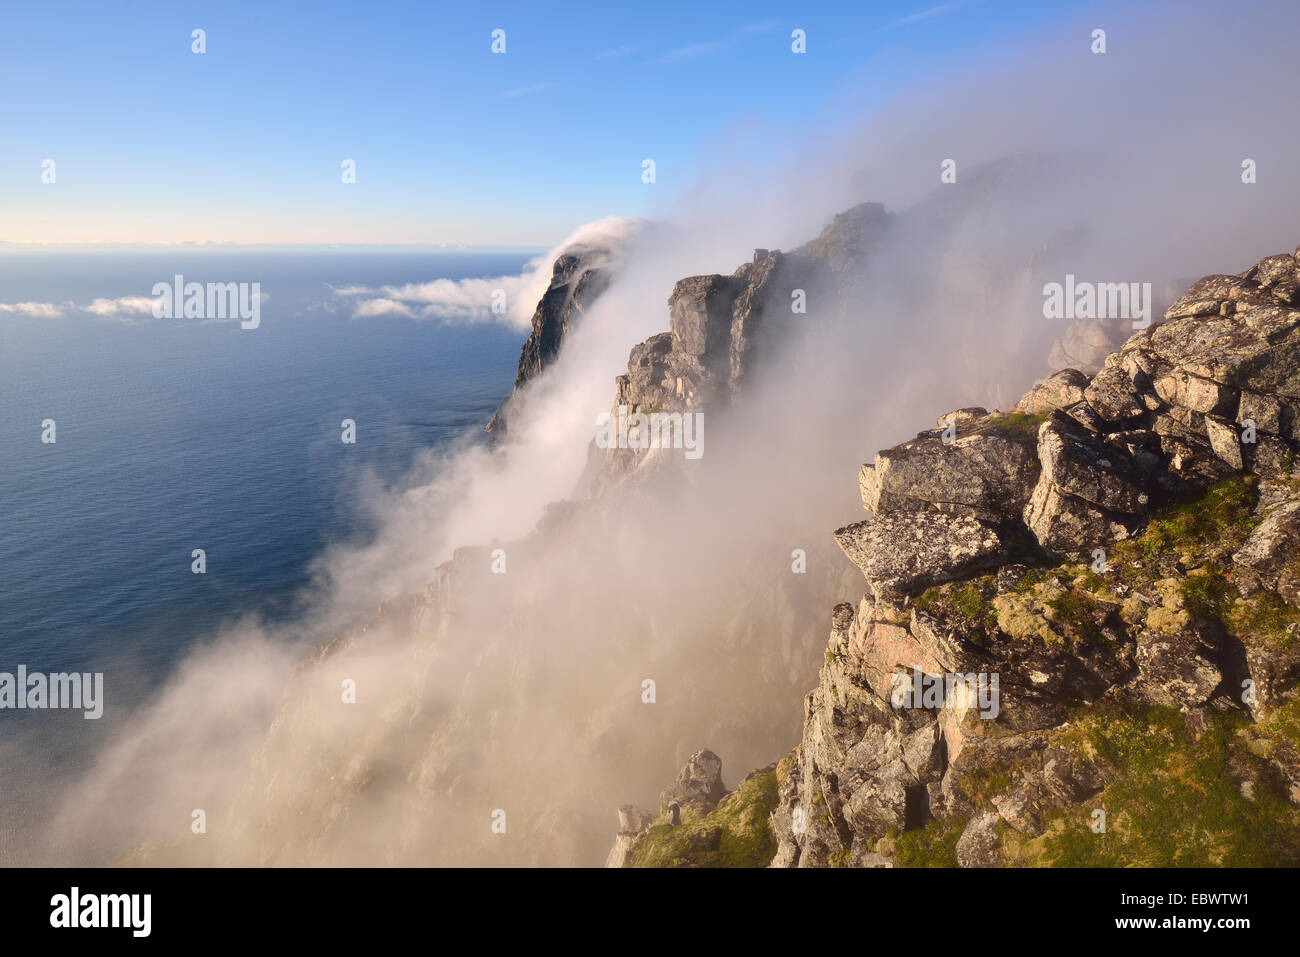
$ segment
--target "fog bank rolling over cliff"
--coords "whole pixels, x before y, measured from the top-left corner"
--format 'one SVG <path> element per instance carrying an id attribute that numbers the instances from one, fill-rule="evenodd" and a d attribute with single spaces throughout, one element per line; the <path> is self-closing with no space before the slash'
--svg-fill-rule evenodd
<path id="1" fill-rule="evenodd" d="M 705 746 L 722 756 L 727 783 L 785 753 L 798 740 L 803 692 L 813 685 L 833 603 L 860 595 L 858 574 L 829 536 L 859 506 L 855 470 L 877 450 L 932 424 L 935 410 L 973 405 L 1004 408 L 1047 371 L 1045 357 L 1064 325 L 1043 317 L 1042 285 L 1072 274 L 1097 282 L 1150 282 L 1154 290 L 1295 246 L 1300 199 L 1293 173 L 1298 137 L 1291 116 L 1297 13 L 1280 3 L 1224 17 L 1183 4 L 1175 27 L 1160 6 L 1026 42 L 1027 55 L 1008 48 L 812 142 L 774 145 L 750 173 L 744 156 L 665 202 L 660 218 L 622 246 L 610 285 L 571 332 L 554 364 L 528 384 L 522 417 L 496 449 L 475 445 L 416 469 L 404 487 L 374 493 L 380 531 L 368 546 L 325 554 L 303 618 L 274 634 L 250 624 L 197 653 L 85 778 L 66 782 L 50 827 L 35 839 L 58 860 L 107 862 L 144 843 L 130 861 L 225 864 L 599 864 L 619 802 L 648 804 L 690 752 Z M 861 201 L 883 202 L 888 215 L 864 226 L 865 243 L 841 255 L 830 237 L 832 267 L 806 288 L 807 314 L 790 312 L 790 289 L 768 300 L 750 376 L 734 400 L 705 408 L 704 455 L 586 496 L 590 445 L 633 345 L 668 329 L 667 299 L 681 277 L 734 270 L 758 247 L 793 249 Z M 355 623 L 357 610 L 391 598 L 374 623 L 300 666 L 295 663 Z M 189 834 L 190 809 L 208 809 L 207 835 Z M 1090 54 L 1088 34 L 1105 26 L 1109 52 Z M 1243 160 L 1257 162 L 1258 183 L 1242 183 Z M 795 548 L 808 552 L 807 573 L 791 571 Z M 340 701 L 343 681 L 355 681 L 356 704 Z M 946 159 L 955 160 L 956 182 L 939 182 Z M 655 680 L 656 702 L 642 703 L 645 678 Z M 496 547 L 505 550 L 505 574 L 492 571 Z M 491 830 L 496 809 L 505 810 L 506 833 Z"/>

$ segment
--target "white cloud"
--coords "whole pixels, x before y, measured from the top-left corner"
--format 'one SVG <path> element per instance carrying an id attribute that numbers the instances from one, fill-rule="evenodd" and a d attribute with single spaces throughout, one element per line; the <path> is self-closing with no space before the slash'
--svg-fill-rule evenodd
<path id="1" fill-rule="evenodd" d="M 574 247 L 597 248 L 614 255 L 639 227 L 637 220 L 611 217 L 581 226 L 550 251 L 530 261 L 519 275 L 490 278 L 444 279 L 378 287 L 350 286 L 333 289 L 334 295 L 356 300 L 353 313 L 354 319 L 390 315 L 468 323 L 491 321 L 503 322 L 521 330 L 530 328 L 533 311 L 550 283 L 554 260 L 564 251 Z M 504 298 L 504 311 L 494 312 L 493 306 Z"/>
<path id="2" fill-rule="evenodd" d="M 63 306 L 51 303 L 35 302 L 30 301 L 17 303 L 0 303 L 0 314 L 15 314 L 41 318 L 56 318 L 64 315 Z"/>
<path id="3" fill-rule="evenodd" d="M 139 296 L 128 296 L 117 298 L 98 298 L 83 308 L 84 311 L 100 317 L 111 318 L 118 318 L 139 315 L 146 315 L 151 316 L 155 300 L 151 297 Z"/>
<path id="4" fill-rule="evenodd" d="M 360 318 L 394 314 L 414 318 L 418 317 L 416 311 L 407 305 L 389 298 L 378 298 L 359 303 L 354 312 L 354 317 Z"/>

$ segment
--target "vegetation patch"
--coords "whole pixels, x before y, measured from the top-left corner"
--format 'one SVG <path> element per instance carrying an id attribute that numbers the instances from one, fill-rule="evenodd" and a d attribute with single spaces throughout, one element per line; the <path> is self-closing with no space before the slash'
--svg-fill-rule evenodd
<path id="1" fill-rule="evenodd" d="M 992 575 L 984 575 L 958 583 L 946 583 L 929 588 L 913 601 L 916 608 L 948 623 L 963 625 L 968 637 L 977 644 L 995 634 L 998 628 L 997 612 L 992 603 L 997 590 L 996 577 Z"/>
<path id="2" fill-rule="evenodd" d="M 676 826 L 665 823 L 655 824 L 635 842 L 629 853 L 628 867 L 766 867 L 775 856 L 777 844 L 770 827 L 769 816 L 778 804 L 777 771 L 771 771 L 753 776 L 702 818 Z"/>
<path id="3" fill-rule="evenodd" d="M 1152 867 L 1291 866 L 1300 864 L 1300 824 L 1287 798 L 1285 784 L 1268 763 L 1250 752 L 1241 731 L 1250 722 L 1241 714 L 1212 712 L 1208 729 L 1197 740 L 1189 733 L 1184 716 L 1175 709 L 1110 703 L 1090 709 L 1076 730 L 1086 741 L 1085 749 L 1116 771 L 1117 777 L 1101 794 L 1053 821 L 1040 863 L 1071 867 L 1147 866 Z M 1089 808 L 1106 812 L 1106 831 L 1094 833 Z"/>
<path id="4" fill-rule="evenodd" d="M 957 866 L 956 845 L 969 820 L 965 815 L 953 815 L 946 818 L 931 820 L 925 827 L 902 833 L 893 838 L 895 863 L 900 867 L 919 868 L 949 868 Z"/>
<path id="5" fill-rule="evenodd" d="M 1018 412 L 1012 413 L 997 413 L 989 417 L 985 424 L 986 428 L 996 431 L 1016 441 L 1028 444 L 1037 444 L 1039 428 L 1046 419 L 1046 415 L 1034 415 Z"/>

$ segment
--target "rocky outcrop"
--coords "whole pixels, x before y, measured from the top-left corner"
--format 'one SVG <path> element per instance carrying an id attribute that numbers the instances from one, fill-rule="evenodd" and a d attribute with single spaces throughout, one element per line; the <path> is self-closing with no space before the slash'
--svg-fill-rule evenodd
<path id="1" fill-rule="evenodd" d="M 676 808 L 674 814 L 687 819 L 702 816 L 712 810 L 727 792 L 721 777 L 722 762 L 720 758 L 711 751 L 701 750 L 692 755 L 673 783 L 661 793 L 660 802 L 661 812 Z"/>
<path id="2" fill-rule="evenodd" d="M 573 246 L 563 251 L 554 261 L 550 283 L 538 303 L 531 320 L 531 333 L 523 345 L 513 391 L 500 405 L 484 430 L 498 440 L 505 435 L 520 398 L 520 390 L 555 359 L 570 328 L 606 289 L 610 279 L 610 249 L 591 246 Z"/>
<path id="3" fill-rule="evenodd" d="M 654 820 L 654 815 L 650 812 L 633 805 L 623 805 L 618 808 L 619 826 L 615 842 L 606 861 L 606 867 L 616 868 L 623 867 L 626 863 L 631 849 L 639 836 L 649 829 Z"/>
<path id="4" fill-rule="evenodd" d="M 729 277 L 717 274 L 688 277 L 677 282 L 668 300 L 670 329 L 632 347 L 626 374 L 617 376 L 613 414 L 677 414 L 725 411 L 743 391 L 746 381 L 793 323 L 804 322 L 816 310 L 815 295 L 841 298 L 850 294 L 852 284 L 847 278 L 862 262 L 880 235 L 888 228 L 890 218 L 881 204 L 866 203 L 838 215 L 815 240 L 789 252 L 756 248 L 752 261 L 741 265 Z M 643 447 L 594 450 L 601 478 L 592 488 L 601 491 L 635 471 L 649 456 Z"/>
<path id="5" fill-rule="evenodd" d="M 736 789 L 729 792 L 721 783 L 721 759 L 706 749 L 692 755 L 673 784 L 662 793 L 660 814 L 652 817 L 627 805 L 620 809 L 620 829 L 605 865 L 609 867 L 764 867 L 771 861 L 776 848 L 769 820 L 776 806 L 780 778 L 789 770 L 789 760 L 750 772 Z"/>
<path id="6" fill-rule="evenodd" d="M 1300 771 L 1295 763 L 1300 696 L 1300 486 L 1291 467 L 1300 441 L 1300 268 L 1294 255 L 1270 256 L 1239 275 L 1202 278 L 1168 308 L 1164 322 L 1138 333 L 1098 364 L 1094 376 L 1068 368 L 1039 383 L 1006 415 L 971 408 L 940 417 L 940 427 L 880 453 L 859 475 L 863 501 L 873 518 L 836 531 L 835 538 L 868 582 L 862 604 L 836 606 L 820 682 L 804 701 L 804 730 L 772 816 L 777 867 L 933 863 L 975 867 L 1030 863 L 1223 864 L 1263 853 L 1276 862 L 1300 862 Z M 1278 835 L 1266 852 L 1251 843 L 1252 829 Z M 1213 830 L 1227 815 L 1238 822 L 1229 837 Z"/>

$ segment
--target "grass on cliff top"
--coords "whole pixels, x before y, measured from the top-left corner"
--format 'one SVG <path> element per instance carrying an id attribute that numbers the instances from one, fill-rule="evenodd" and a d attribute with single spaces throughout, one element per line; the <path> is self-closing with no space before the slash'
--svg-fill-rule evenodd
<path id="1" fill-rule="evenodd" d="M 953 815 L 946 818 L 930 820 L 924 827 L 903 833 L 893 838 L 894 859 L 897 866 L 911 868 L 951 868 L 957 866 L 956 845 L 969 820 L 966 815 Z"/>
<path id="2" fill-rule="evenodd" d="M 1084 564 L 1031 569 L 1008 593 L 1013 597 L 1031 597 L 1039 585 L 1055 580 L 1061 591 L 1042 599 L 1039 614 L 1051 623 L 1050 643 L 1062 648 L 1079 641 L 1095 641 L 1105 637 L 1098 621 L 1105 618 L 1108 606 L 1124 601 L 1116 587 L 1146 592 L 1169 572 L 1161 568 L 1173 558 L 1199 573 L 1185 575 L 1179 589 L 1186 608 L 1194 616 L 1217 623 L 1248 645 L 1262 642 L 1289 646 L 1300 641 L 1300 611 L 1286 604 L 1275 592 L 1264 589 L 1243 600 L 1232 578 L 1230 554 L 1240 548 L 1263 518 L 1255 513 L 1258 496 L 1257 481 L 1252 475 L 1229 479 L 1192 494 L 1178 497 L 1157 510 L 1140 536 L 1110 545 L 1107 571 L 1103 576 Z M 996 577 L 986 574 L 961 582 L 952 582 L 930 587 L 913 601 L 916 608 L 963 627 L 977 646 L 995 641 L 1000 633 L 993 599 L 997 597 Z"/>
<path id="3" fill-rule="evenodd" d="M 1040 426 L 1048 418 L 1044 415 L 1034 415 L 1018 412 L 1012 413 L 996 413 L 987 420 L 983 427 L 997 431 L 1016 441 L 1036 445 Z"/>
<path id="4" fill-rule="evenodd" d="M 914 599 L 913 604 L 917 609 L 945 620 L 960 617 L 967 626 L 967 637 L 976 644 L 982 644 L 997 632 L 997 615 L 990 601 L 997 591 L 996 576 L 982 575 L 963 582 L 952 582 L 931 587 Z"/>
<path id="5" fill-rule="evenodd" d="M 726 797 L 707 815 L 695 821 L 678 825 L 656 824 L 636 840 L 628 856 L 628 867 L 706 867 L 749 868 L 767 867 L 775 855 L 778 846 L 770 828 L 769 817 L 778 804 L 778 783 L 776 770 L 755 775 Z"/>
<path id="6" fill-rule="evenodd" d="M 1289 866 L 1300 864 L 1300 822 L 1287 796 L 1287 786 L 1271 765 L 1250 751 L 1244 731 L 1250 721 L 1238 713 L 1210 712 L 1208 730 L 1194 740 L 1183 715 L 1173 708 L 1110 704 L 1092 709 L 1067 734 L 1087 752 L 1115 770 L 1116 780 L 1085 805 L 1051 822 L 1039 864 L 1069 867 L 1102 867 Z M 1106 811 L 1106 830 L 1098 835 L 1089 828 L 1091 808 Z M 1241 787 L 1244 780 L 1255 782 L 1246 794 Z"/>
<path id="7" fill-rule="evenodd" d="M 1253 514 L 1258 498 L 1258 480 L 1253 475 L 1229 478 L 1199 491 L 1176 497 L 1158 509 L 1141 535 L 1134 539 L 1116 544 L 1112 551 L 1112 561 L 1154 569 L 1166 554 L 1197 564 L 1208 554 L 1222 555 L 1239 548 L 1261 520 Z"/>

